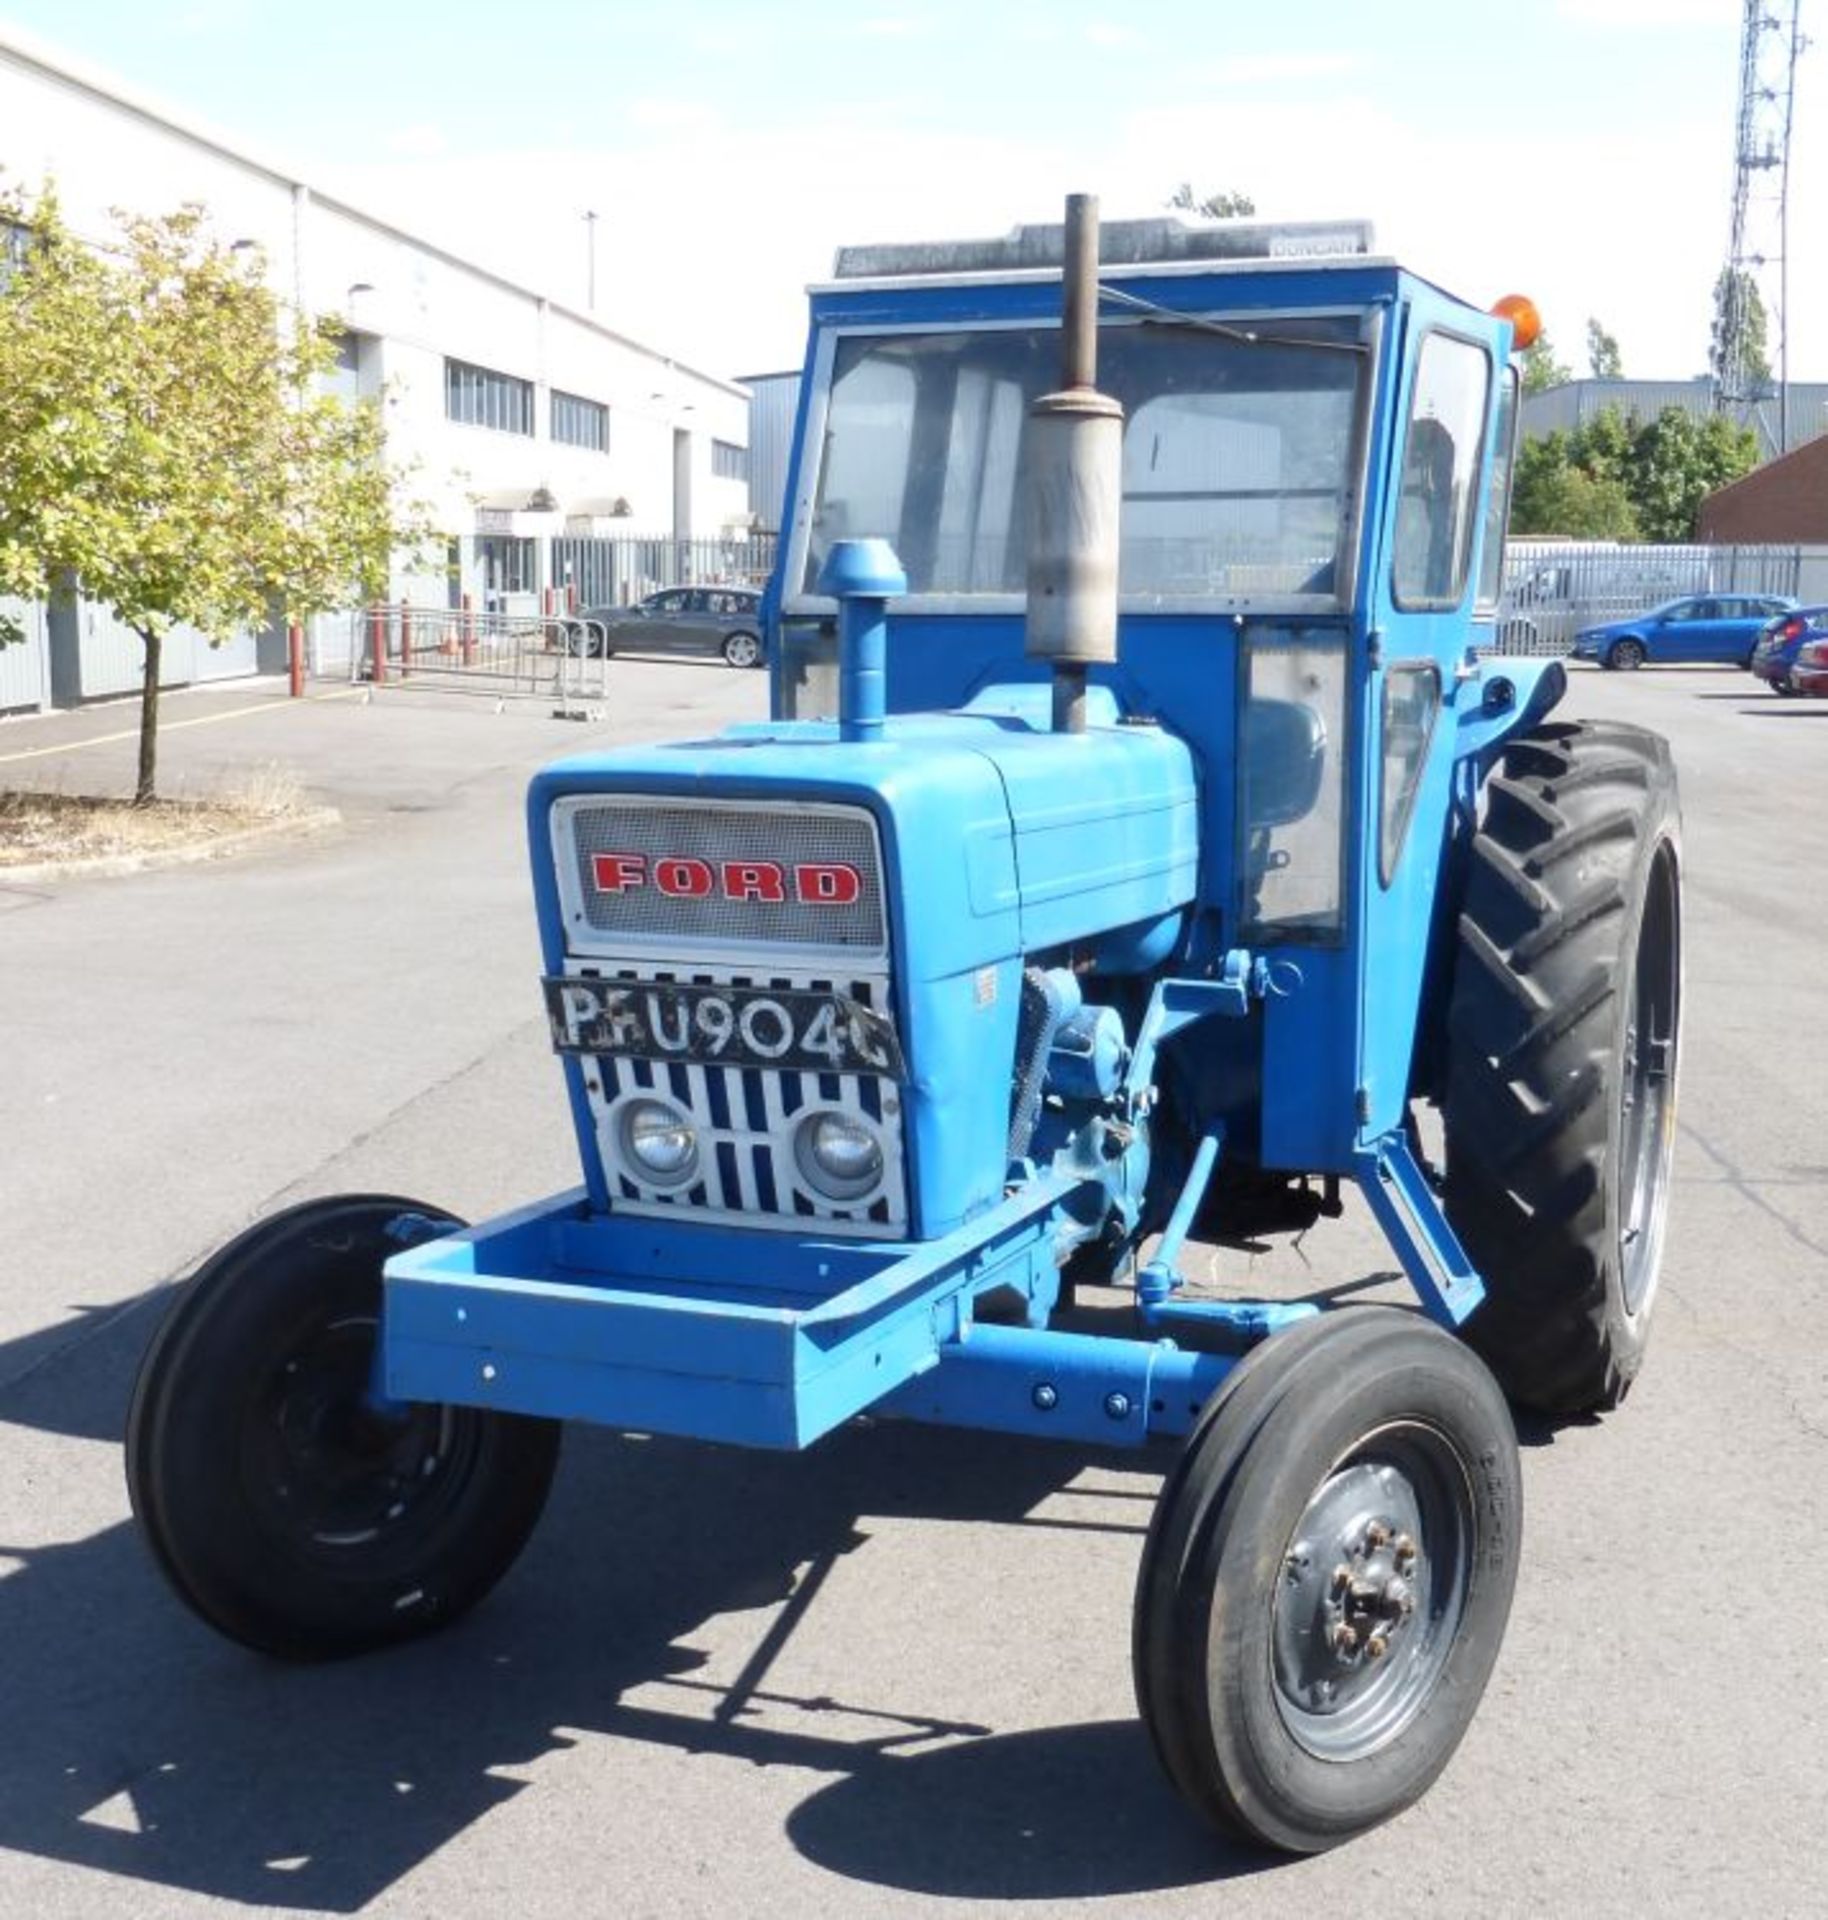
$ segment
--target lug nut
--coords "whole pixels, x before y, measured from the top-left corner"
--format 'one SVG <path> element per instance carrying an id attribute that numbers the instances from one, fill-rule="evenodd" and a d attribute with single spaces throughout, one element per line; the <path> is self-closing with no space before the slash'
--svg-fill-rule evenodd
<path id="1" fill-rule="evenodd" d="M 1393 1543 L 1393 1554 L 1399 1564 L 1412 1561 L 1417 1557 L 1417 1545 L 1410 1535 L 1404 1533 L 1397 1536 Z"/>
<path id="2" fill-rule="evenodd" d="M 1388 1641 L 1383 1634 L 1374 1634 L 1367 1640 L 1365 1650 L 1368 1657 L 1374 1661 L 1379 1660 L 1384 1657 L 1388 1650 Z"/>
<path id="3" fill-rule="evenodd" d="M 1352 1586 L 1352 1572 L 1346 1565 L 1342 1564 L 1335 1567 L 1331 1581 L 1333 1592 L 1343 1594 Z"/>
<path id="4" fill-rule="evenodd" d="M 1389 1529 L 1381 1522 L 1373 1521 L 1368 1527 L 1366 1533 L 1366 1545 L 1368 1550 L 1374 1551 L 1384 1546 L 1390 1539 Z"/>
<path id="5" fill-rule="evenodd" d="M 1358 1647 L 1359 1637 L 1357 1631 L 1350 1624 L 1340 1623 L 1332 1628 L 1330 1635 L 1330 1642 L 1333 1652 L 1347 1654 L 1352 1652 Z"/>

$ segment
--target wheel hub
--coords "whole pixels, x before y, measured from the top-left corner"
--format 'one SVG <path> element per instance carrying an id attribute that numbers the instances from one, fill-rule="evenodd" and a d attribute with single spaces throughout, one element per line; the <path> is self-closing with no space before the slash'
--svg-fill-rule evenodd
<path id="1" fill-rule="evenodd" d="M 1344 1462 L 1315 1493 L 1286 1551 L 1273 1609 L 1272 1654 L 1278 1706 L 1289 1729 L 1303 1746 L 1322 1759 L 1353 1760 L 1394 1738 L 1419 1709 L 1443 1664 L 1464 1599 L 1464 1557 L 1469 1543 L 1436 1442 L 1395 1440 L 1378 1456 Z"/>
<path id="2" fill-rule="evenodd" d="M 249 1474 L 266 1495 L 262 1508 L 292 1548 L 309 1553 L 338 1552 L 369 1543 L 425 1506 L 445 1481 L 454 1437 L 448 1409 L 423 1405 L 384 1411 L 371 1404 L 367 1390 L 375 1324 L 367 1318 L 333 1323 L 282 1363 L 267 1384 L 256 1423 L 260 1442 L 249 1450 Z"/>

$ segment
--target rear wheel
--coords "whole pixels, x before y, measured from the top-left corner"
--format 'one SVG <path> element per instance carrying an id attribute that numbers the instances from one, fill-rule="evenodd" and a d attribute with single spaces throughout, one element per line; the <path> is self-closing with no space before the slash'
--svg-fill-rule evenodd
<path id="1" fill-rule="evenodd" d="M 1481 1698 L 1508 1619 L 1520 1541 L 1521 1487 L 1514 1433 L 1498 1384 L 1469 1350 L 1412 1313 L 1349 1308 L 1271 1338 L 1236 1370 L 1201 1420 L 1163 1489 L 1139 1572 L 1132 1661 L 1139 1704 L 1162 1763 L 1182 1795 L 1225 1832 L 1298 1854 L 1322 1851 L 1392 1816 L 1419 1798 L 1451 1758 Z"/>
<path id="2" fill-rule="evenodd" d="M 1463 1330 L 1516 1400 L 1553 1413 L 1601 1410 L 1621 1402 L 1643 1358 L 1656 1291 L 1669 1195 L 1681 1005 L 1680 819 L 1675 775 L 1666 742 L 1644 730 L 1616 724 L 1551 724 L 1511 743 L 1490 781 L 1460 922 L 1443 1105 L 1447 1213 L 1486 1282 L 1487 1299 Z"/>
<path id="3" fill-rule="evenodd" d="M 760 663 L 762 656 L 761 640 L 755 634 L 744 631 L 728 634 L 722 642 L 721 653 L 726 663 L 735 668 L 744 669 L 752 668 Z"/>
<path id="4" fill-rule="evenodd" d="M 183 1601 L 218 1630 L 264 1652 L 300 1659 L 348 1654 L 411 1637 L 453 1620 L 482 1597 L 514 1562 L 539 1516 L 555 1469 L 560 1429 L 554 1422 L 434 1404 L 377 1405 L 369 1381 L 381 1307 L 381 1267 L 391 1254 L 460 1224 L 403 1198 L 355 1194 L 309 1202 L 259 1223 L 207 1262 L 178 1297 L 143 1360 L 129 1415 L 125 1463 L 134 1513 L 162 1569 Z"/>
<path id="5" fill-rule="evenodd" d="M 1606 655 L 1605 666 L 1615 670 L 1635 670 L 1643 664 L 1646 658 L 1645 644 L 1635 638 L 1627 637 L 1614 642 Z"/>

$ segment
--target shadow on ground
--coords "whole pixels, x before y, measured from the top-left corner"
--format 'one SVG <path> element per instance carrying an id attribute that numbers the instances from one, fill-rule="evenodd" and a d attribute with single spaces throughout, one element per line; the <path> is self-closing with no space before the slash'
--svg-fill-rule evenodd
<path id="1" fill-rule="evenodd" d="M 831 1773 L 788 1820 L 789 1839 L 811 1862 L 858 1881 L 963 1897 L 1044 1900 L 1129 1893 L 1252 1872 L 1266 1863 L 1208 1836 L 1162 1782 L 1140 1728 L 1129 1721 L 1000 1733 L 923 1714 L 919 1673 L 904 1673 L 896 1712 L 796 1701 L 792 1732 L 765 1724 L 766 1651 L 794 1622 L 790 1602 L 732 1689 L 691 1679 L 702 1657 L 682 1641 L 714 1614 L 780 1606 L 844 1554 L 871 1550 L 857 1523 L 866 1512 L 1022 1522 L 1089 1461 L 1075 1450 L 903 1426 L 846 1430 L 807 1456 L 779 1457 L 573 1430 L 552 1507 L 525 1559 L 491 1601 L 448 1633 L 384 1657 L 306 1669 L 273 1664 L 217 1640 L 168 1596 L 130 1524 L 45 1550 L 0 1549 L 19 1565 L 0 1581 L 0 1680 L 8 1733 L 0 1757 L 0 1845 L 107 1873 L 208 1894 L 245 1906 L 357 1911 L 499 1803 L 536 1785 L 515 1773 L 574 1742 L 563 1728 Z M 0 1420 L 88 1438 L 118 1435 L 135 1365 L 163 1290 L 61 1352 L 0 1350 Z M 655 1711 L 653 1683 L 665 1679 L 696 1711 Z M 1100 1464 L 1138 1472 L 1135 1458 L 1101 1455 Z"/>

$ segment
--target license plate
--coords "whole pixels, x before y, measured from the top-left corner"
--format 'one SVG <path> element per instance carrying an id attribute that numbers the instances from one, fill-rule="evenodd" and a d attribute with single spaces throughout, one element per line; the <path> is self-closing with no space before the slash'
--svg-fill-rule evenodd
<path id="1" fill-rule="evenodd" d="M 543 982 L 554 1047 L 564 1054 L 628 1056 L 685 1063 L 833 1073 L 862 1072 L 903 1079 L 904 1068 L 895 1029 L 885 1017 L 847 995 L 810 990 L 722 987 L 571 977 L 546 977 Z"/>

